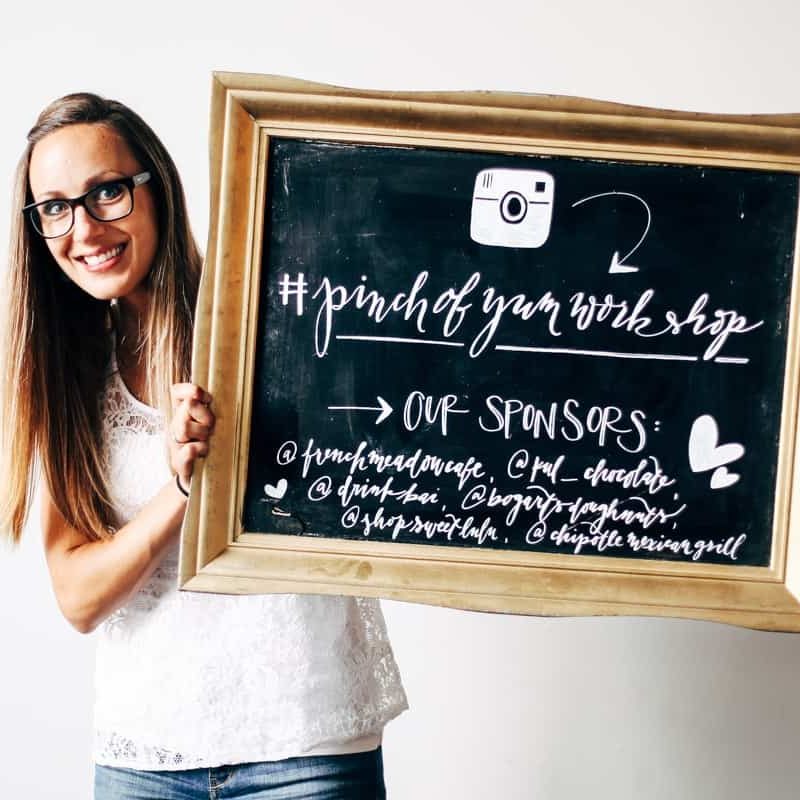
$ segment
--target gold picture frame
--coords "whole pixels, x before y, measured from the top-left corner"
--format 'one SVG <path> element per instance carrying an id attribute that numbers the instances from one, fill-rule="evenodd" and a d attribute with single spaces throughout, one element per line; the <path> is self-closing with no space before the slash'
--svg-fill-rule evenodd
<path id="1" fill-rule="evenodd" d="M 772 532 L 768 565 L 758 566 L 502 550 L 246 532 L 242 523 L 253 388 L 254 355 L 265 206 L 267 149 L 271 137 L 510 154 L 531 154 L 646 163 L 691 165 L 800 174 L 800 115 L 715 115 L 656 110 L 574 98 L 482 92 L 383 92 L 346 89 L 279 77 L 232 73 L 213 74 L 210 135 L 211 187 L 210 233 L 196 323 L 193 379 L 212 393 L 217 421 L 209 456 L 195 474 L 181 542 L 180 585 L 183 590 L 232 593 L 287 592 L 373 596 L 477 610 L 542 615 L 648 615 L 703 619 L 771 630 L 800 631 L 800 494 L 796 421 L 798 405 L 797 220 L 786 340 Z"/>

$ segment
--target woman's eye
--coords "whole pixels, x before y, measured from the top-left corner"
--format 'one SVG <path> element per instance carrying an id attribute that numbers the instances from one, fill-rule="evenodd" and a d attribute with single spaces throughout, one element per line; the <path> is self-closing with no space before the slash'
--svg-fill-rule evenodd
<path id="1" fill-rule="evenodd" d="M 58 217 L 67 213 L 69 206 L 66 202 L 59 200 L 54 200 L 45 203 L 40 206 L 40 213 L 46 217 Z"/>
<path id="2" fill-rule="evenodd" d="M 116 201 L 122 196 L 125 191 L 124 185 L 120 183 L 115 182 L 101 185 L 94 190 L 93 197 L 96 202 L 103 203 L 108 203 Z"/>

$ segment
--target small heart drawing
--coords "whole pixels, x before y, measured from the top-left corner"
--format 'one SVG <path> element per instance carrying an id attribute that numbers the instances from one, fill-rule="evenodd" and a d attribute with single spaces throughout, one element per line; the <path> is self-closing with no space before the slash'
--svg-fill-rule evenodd
<path id="1" fill-rule="evenodd" d="M 727 488 L 738 482 L 740 475 L 735 473 L 729 472 L 726 467 L 723 466 L 716 469 L 712 474 L 710 483 L 711 489 L 722 489 Z"/>
<path id="2" fill-rule="evenodd" d="M 697 418 L 692 427 L 689 440 L 688 455 L 691 468 L 694 472 L 702 472 L 716 469 L 739 459 L 744 455 L 745 449 L 741 444 L 734 443 L 718 446 L 718 429 L 715 419 L 709 415 L 704 415 Z"/>
<path id="3" fill-rule="evenodd" d="M 264 489 L 265 494 L 270 502 L 279 502 L 284 496 L 288 487 L 287 479 L 283 478 L 278 481 L 277 485 L 265 484 Z"/>

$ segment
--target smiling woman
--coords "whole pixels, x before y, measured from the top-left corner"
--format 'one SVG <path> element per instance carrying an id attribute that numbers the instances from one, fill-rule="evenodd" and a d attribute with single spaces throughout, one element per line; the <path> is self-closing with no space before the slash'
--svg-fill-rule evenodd
<path id="1" fill-rule="evenodd" d="M 66 618 L 81 632 L 98 631 L 94 746 L 97 800 L 174 797 L 207 798 L 221 785 L 251 799 L 281 797 L 288 784 L 296 797 L 382 798 L 381 736 L 384 724 L 405 708 L 405 698 L 377 602 L 338 597 L 185 595 L 177 591 L 178 540 L 194 463 L 208 452 L 215 418 L 208 392 L 189 382 L 191 339 L 201 260 L 187 221 L 182 187 L 171 158 L 150 128 L 126 106 L 88 94 L 65 96 L 42 111 L 18 167 L 5 335 L 0 463 L 0 526 L 18 542 L 40 466 L 43 478 L 42 523 L 46 554 L 56 598 Z"/>
<path id="2" fill-rule="evenodd" d="M 102 539 L 115 524 L 99 447 L 100 411 L 88 399 L 100 395 L 114 344 L 117 364 L 134 393 L 172 416 L 170 386 L 189 379 L 193 311 L 202 261 L 188 224 L 182 187 L 172 158 L 146 123 L 124 105 L 84 93 L 63 97 L 44 109 L 31 131 L 16 173 L 8 296 L 10 304 L 4 351 L 4 385 L 15 389 L 5 395 L 2 463 L 5 489 L 0 499 L 0 511 L 15 540 L 20 536 L 27 509 L 35 454 L 39 455 L 47 487 L 62 518 L 92 540 Z M 101 199 L 113 184 L 146 171 L 151 177 L 130 191 L 130 214 L 100 221 Z M 181 478 L 189 481 L 191 462 L 201 448 L 198 444 L 181 454 Z M 63 221 L 57 230 L 44 220 L 55 212 Z"/>

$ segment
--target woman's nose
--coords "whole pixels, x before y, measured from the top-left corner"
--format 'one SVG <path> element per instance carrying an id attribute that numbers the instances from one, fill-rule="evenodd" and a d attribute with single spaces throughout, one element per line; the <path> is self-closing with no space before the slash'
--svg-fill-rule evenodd
<path id="1" fill-rule="evenodd" d="M 73 209 L 74 218 L 72 234 L 74 238 L 86 240 L 93 237 L 102 232 L 104 223 L 91 216 L 83 206 L 79 206 Z"/>

